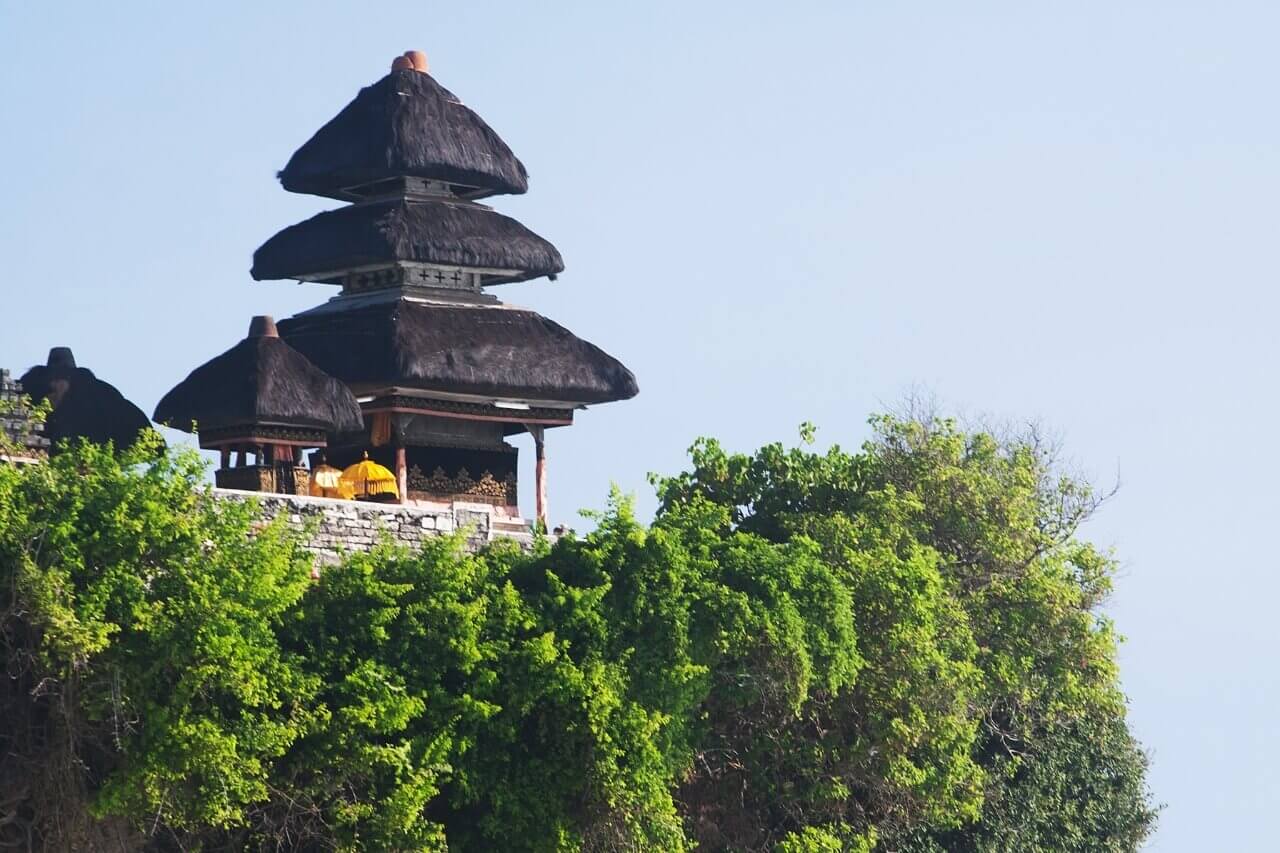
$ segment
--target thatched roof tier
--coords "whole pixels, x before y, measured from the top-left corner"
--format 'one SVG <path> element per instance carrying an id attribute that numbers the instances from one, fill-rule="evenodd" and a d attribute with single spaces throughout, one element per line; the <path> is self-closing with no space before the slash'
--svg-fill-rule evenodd
<path id="1" fill-rule="evenodd" d="M 253 320 L 249 336 L 227 351 L 200 366 L 161 399 L 155 411 L 155 421 L 189 432 L 199 427 L 203 444 L 206 432 L 224 437 L 238 430 L 249 436 L 254 427 L 265 425 L 316 429 L 325 433 L 361 430 L 364 422 L 356 399 L 344 384 L 317 367 L 278 336 L 270 317 L 258 317 Z"/>
<path id="2" fill-rule="evenodd" d="M 565 266 L 556 247 L 511 218 L 474 203 L 399 199 L 351 206 L 325 212 L 278 232 L 255 252 L 251 275 L 256 279 L 303 279 L 339 284 L 345 271 L 407 262 L 416 262 L 481 270 L 484 285 L 520 281 L 561 272 Z"/>
<path id="3" fill-rule="evenodd" d="M 99 379 L 87 368 L 78 367 L 72 351 L 64 346 L 51 349 L 47 365 L 31 367 L 19 380 L 24 392 L 35 402 L 48 401 L 52 408 L 42 434 L 57 447 L 58 442 L 82 438 L 101 445 L 111 441 L 118 448 L 131 447 L 150 424 L 144 413 L 110 384 Z"/>
<path id="4" fill-rule="evenodd" d="M 437 303 L 398 298 L 356 304 L 344 310 L 316 309 L 280 323 L 282 337 L 319 366 L 363 394 L 393 387 L 522 401 L 550 401 L 577 404 L 598 403 L 630 398 L 639 391 L 633 374 L 615 358 L 533 311 L 508 307 Z"/>
<path id="5" fill-rule="evenodd" d="M 401 176 L 419 177 L 453 184 L 455 194 L 472 198 L 499 193 L 524 193 L 527 189 L 527 171 L 507 146 L 481 118 L 426 73 L 415 70 L 397 70 L 359 92 L 355 99 L 296 151 L 279 176 L 285 190 L 351 200 L 363 194 L 349 189 Z"/>

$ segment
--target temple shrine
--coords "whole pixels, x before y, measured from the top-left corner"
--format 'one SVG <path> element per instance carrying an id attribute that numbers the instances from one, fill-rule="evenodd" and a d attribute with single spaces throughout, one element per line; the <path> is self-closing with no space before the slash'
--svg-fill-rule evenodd
<path id="1" fill-rule="evenodd" d="M 632 372 L 604 351 L 533 311 L 503 303 L 489 291 L 505 283 L 556 276 L 564 266 L 554 245 L 478 199 L 527 191 L 526 168 L 485 122 L 427 73 L 426 57 L 415 50 L 395 59 L 389 74 L 367 87 L 295 152 L 279 175 L 283 188 L 345 202 L 270 237 L 253 255 L 254 280 L 295 280 L 338 288 L 332 299 L 277 324 L 258 317 L 247 339 L 194 371 L 159 403 L 154 420 L 197 432 L 201 446 L 222 451 L 216 480 L 221 487 L 300 494 L 311 489 L 307 469 L 378 466 L 392 473 L 394 484 L 375 490 L 377 499 L 424 505 L 485 504 L 511 522 L 522 522 L 518 501 L 518 450 L 507 439 L 530 433 L 536 454 L 536 518 L 547 524 L 546 431 L 569 425 L 585 406 L 630 398 L 639 391 Z"/>

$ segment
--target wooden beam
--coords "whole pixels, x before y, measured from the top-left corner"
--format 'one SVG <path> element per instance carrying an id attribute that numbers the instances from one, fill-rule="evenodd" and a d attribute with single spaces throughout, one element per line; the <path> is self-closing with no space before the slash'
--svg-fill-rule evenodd
<path id="1" fill-rule="evenodd" d="M 321 447 L 325 445 L 322 440 L 297 440 L 247 435 L 209 441 L 202 441 L 199 446 L 203 449 L 213 450 L 228 447 L 235 449 L 245 446 L 247 442 L 265 441 L 281 446 L 303 448 L 301 449 Z"/>
<path id="2" fill-rule="evenodd" d="M 400 503 L 406 503 L 408 499 L 407 467 L 406 450 L 403 445 L 397 445 L 395 452 L 395 461 L 397 481 L 397 485 Z"/>
<path id="3" fill-rule="evenodd" d="M 478 415 L 437 410 L 426 408 L 388 407 L 384 408 L 367 408 L 363 410 L 365 415 L 383 413 L 425 415 L 429 415 L 448 419 L 526 424 L 535 422 L 545 426 L 567 426 L 573 423 L 572 418 L 566 419 L 559 419 L 542 418 L 535 421 L 530 418 L 528 413 L 516 412 L 509 416 L 483 415 Z"/>
<path id="4" fill-rule="evenodd" d="M 544 532 L 549 531 L 548 520 L 548 503 L 547 494 L 545 444 L 544 437 L 545 431 L 543 425 L 527 424 L 527 429 L 534 438 L 536 463 L 535 468 L 535 483 L 536 517 L 538 524 Z"/>

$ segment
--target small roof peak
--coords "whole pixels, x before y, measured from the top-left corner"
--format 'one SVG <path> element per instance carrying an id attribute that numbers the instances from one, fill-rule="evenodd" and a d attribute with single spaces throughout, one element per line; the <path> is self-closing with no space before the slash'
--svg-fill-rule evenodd
<path id="1" fill-rule="evenodd" d="M 252 318 L 248 335 L 249 338 L 268 337 L 274 338 L 279 336 L 274 319 L 269 315 L 259 315 Z"/>
<path id="2" fill-rule="evenodd" d="M 55 347 L 50 350 L 47 363 L 48 367 L 53 368 L 55 367 L 73 369 L 77 367 L 75 357 L 70 347 Z"/>

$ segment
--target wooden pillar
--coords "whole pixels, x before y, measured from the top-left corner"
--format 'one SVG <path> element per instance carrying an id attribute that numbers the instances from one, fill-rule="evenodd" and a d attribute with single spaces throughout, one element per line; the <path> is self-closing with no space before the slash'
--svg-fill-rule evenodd
<path id="1" fill-rule="evenodd" d="M 395 464 L 399 499 L 402 504 L 408 502 L 407 462 L 406 455 L 406 448 L 402 445 L 397 445 L 395 451 Z"/>
<path id="2" fill-rule="evenodd" d="M 246 466 L 246 450 L 242 447 L 237 450 L 237 460 L 236 465 L 241 468 Z"/>
<path id="3" fill-rule="evenodd" d="M 227 469 L 230 467 L 231 459 L 231 448 L 225 445 L 220 448 L 220 465 L 221 469 Z"/>
<path id="4" fill-rule="evenodd" d="M 544 434 L 544 428 L 539 425 L 528 425 L 529 432 L 533 436 L 535 444 L 535 457 L 536 461 L 535 474 L 536 520 L 544 531 L 549 530 L 548 521 L 548 508 L 546 474 L 546 464 Z"/>

